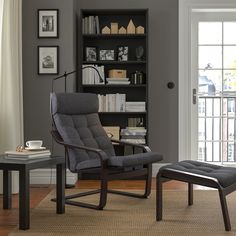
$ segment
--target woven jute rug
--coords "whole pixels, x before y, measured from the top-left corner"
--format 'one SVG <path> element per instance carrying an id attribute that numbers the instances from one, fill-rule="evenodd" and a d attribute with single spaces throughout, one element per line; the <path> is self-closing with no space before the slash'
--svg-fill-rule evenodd
<path id="1" fill-rule="evenodd" d="M 155 219 L 155 190 L 149 199 L 138 199 L 117 195 L 109 194 L 107 204 L 104 210 L 100 211 L 73 206 L 66 205 L 66 213 L 61 215 L 55 214 L 55 204 L 49 200 L 55 195 L 55 192 L 50 193 L 31 213 L 31 221 L 29 230 L 23 231 L 16 229 L 9 236 L 61 236 L 68 235 L 91 236 L 95 235 L 102 236 L 144 236 L 148 235 L 152 236 L 163 235 L 169 236 L 174 235 L 184 235 L 188 236 L 197 235 L 205 236 L 212 235 L 236 235 L 236 193 L 229 194 L 227 199 L 230 215 L 232 228 L 232 232 L 225 232 L 224 227 L 222 214 L 218 195 L 218 191 L 204 190 L 194 190 L 194 203 L 191 207 L 187 206 L 187 191 L 164 191 L 163 220 L 157 223 Z M 96 202 L 98 195 L 93 195 L 85 198 L 91 202 Z M 67 193 L 75 193 L 80 190 L 67 190 Z"/>

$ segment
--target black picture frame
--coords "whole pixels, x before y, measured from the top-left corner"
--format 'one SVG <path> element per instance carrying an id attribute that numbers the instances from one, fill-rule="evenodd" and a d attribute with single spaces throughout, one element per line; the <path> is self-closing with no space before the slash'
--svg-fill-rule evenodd
<path id="1" fill-rule="evenodd" d="M 99 60 L 104 61 L 111 61 L 115 60 L 115 50 L 111 49 L 107 50 L 103 49 L 99 51 Z"/>
<path id="2" fill-rule="evenodd" d="M 129 50 L 128 46 L 118 46 L 117 49 L 117 60 L 120 61 L 128 61 L 129 56 L 128 52 Z"/>
<path id="3" fill-rule="evenodd" d="M 41 75 L 55 75 L 59 73 L 59 46 L 38 46 L 38 74 Z"/>
<path id="4" fill-rule="evenodd" d="M 89 46 L 90 47 L 85 47 L 85 60 L 88 61 L 97 61 L 97 47 Z"/>
<path id="5" fill-rule="evenodd" d="M 38 38 L 59 38 L 59 10 L 57 9 L 38 9 Z"/>

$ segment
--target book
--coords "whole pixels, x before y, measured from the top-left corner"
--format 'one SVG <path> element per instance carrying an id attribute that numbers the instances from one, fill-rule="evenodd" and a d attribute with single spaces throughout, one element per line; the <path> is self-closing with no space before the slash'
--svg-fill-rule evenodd
<path id="1" fill-rule="evenodd" d="M 50 150 L 36 151 L 29 151 L 25 150 L 21 152 L 13 151 L 7 151 L 5 152 L 6 156 L 4 156 L 8 159 L 15 159 L 26 160 L 38 158 L 49 157 L 51 154 Z"/>

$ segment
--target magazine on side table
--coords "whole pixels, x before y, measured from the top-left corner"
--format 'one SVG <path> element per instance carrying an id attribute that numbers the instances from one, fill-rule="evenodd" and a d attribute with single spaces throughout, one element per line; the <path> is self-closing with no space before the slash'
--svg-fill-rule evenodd
<path id="1" fill-rule="evenodd" d="M 10 159 L 27 160 L 29 160 L 39 158 L 49 157 L 51 154 L 50 150 L 33 151 L 29 150 L 24 150 L 20 151 L 6 151 L 5 154 L 6 155 L 5 158 Z"/>

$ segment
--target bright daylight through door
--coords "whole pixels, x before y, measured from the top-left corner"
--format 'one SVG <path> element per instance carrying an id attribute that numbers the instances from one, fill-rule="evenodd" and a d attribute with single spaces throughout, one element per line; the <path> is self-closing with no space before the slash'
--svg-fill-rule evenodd
<path id="1" fill-rule="evenodd" d="M 235 120 L 236 98 L 236 21 L 213 21 L 215 22 L 199 21 L 198 26 L 198 94 L 198 160 L 210 162 L 219 162 L 223 163 L 236 161 L 236 147 L 235 143 L 236 139 L 236 124 Z"/>

